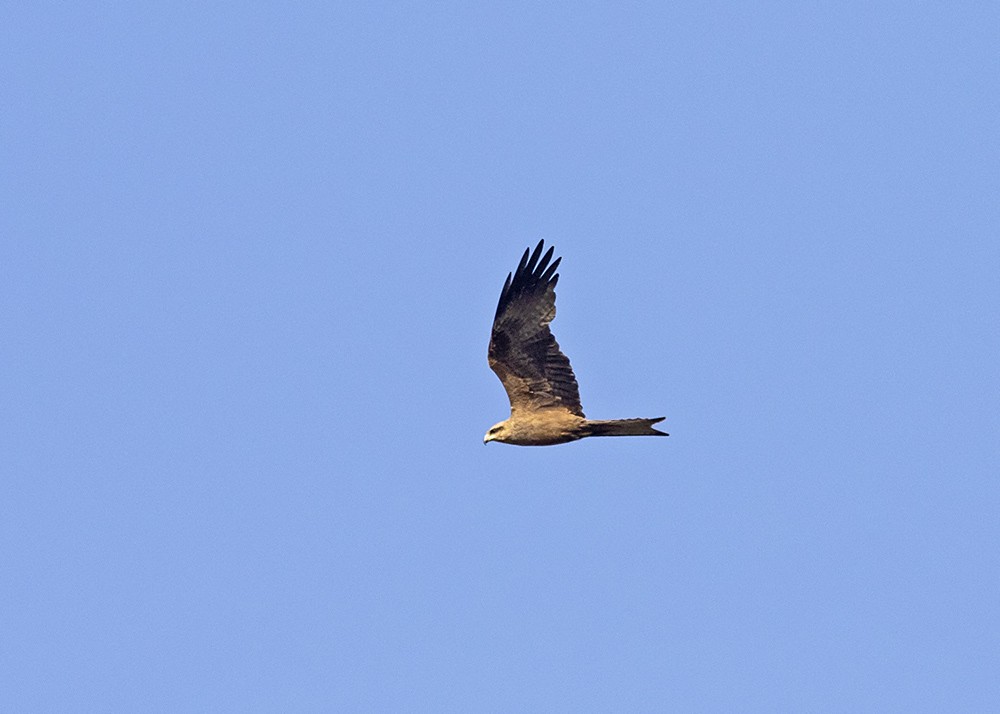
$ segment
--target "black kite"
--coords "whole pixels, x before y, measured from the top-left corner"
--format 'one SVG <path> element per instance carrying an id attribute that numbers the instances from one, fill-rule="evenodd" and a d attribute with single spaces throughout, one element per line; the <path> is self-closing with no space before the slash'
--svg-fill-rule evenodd
<path id="1" fill-rule="evenodd" d="M 650 419 L 587 420 L 582 410 L 577 382 L 568 359 L 561 351 L 548 326 L 555 316 L 555 288 L 559 275 L 555 272 L 562 258 L 550 263 L 554 248 L 550 247 L 542 256 L 544 241 L 540 241 L 533 252 L 526 249 L 515 272 L 507 276 L 496 311 L 489 348 L 489 364 L 501 381 L 508 395 L 511 407 L 511 417 L 491 427 L 484 438 L 484 443 L 491 441 L 520 445 L 550 445 L 568 442 L 592 436 L 668 435 L 652 427 L 666 417 Z"/>

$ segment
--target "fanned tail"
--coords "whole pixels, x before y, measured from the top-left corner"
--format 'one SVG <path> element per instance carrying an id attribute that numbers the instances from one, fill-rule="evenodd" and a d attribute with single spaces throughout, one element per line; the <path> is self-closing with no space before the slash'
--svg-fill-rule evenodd
<path id="1" fill-rule="evenodd" d="M 665 417 L 649 419 L 641 418 L 613 420 L 587 420 L 586 425 L 589 436 L 627 436 L 658 435 L 667 436 L 668 434 L 653 428 L 654 424 L 664 421 Z"/>

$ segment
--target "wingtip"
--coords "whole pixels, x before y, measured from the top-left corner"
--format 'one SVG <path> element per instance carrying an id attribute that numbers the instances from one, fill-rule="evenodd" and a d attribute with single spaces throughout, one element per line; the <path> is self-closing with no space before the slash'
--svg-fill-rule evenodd
<path id="1" fill-rule="evenodd" d="M 550 246 L 546 252 L 542 255 L 545 245 L 544 239 L 540 239 L 534 248 L 526 248 L 515 270 L 509 273 L 501 292 L 494 320 L 498 318 L 512 301 L 522 294 L 542 288 L 554 288 L 559 276 L 555 271 L 560 263 L 562 257 L 558 257 L 550 263 L 554 254 L 554 246 Z"/>

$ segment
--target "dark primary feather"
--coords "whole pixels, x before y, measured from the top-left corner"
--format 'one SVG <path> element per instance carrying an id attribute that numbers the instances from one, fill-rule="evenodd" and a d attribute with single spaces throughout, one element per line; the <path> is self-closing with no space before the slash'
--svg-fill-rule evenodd
<path id="1" fill-rule="evenodd" d="M 548 326 L 555 315 L 555 287 L 559 276 L 555 272 L 562 258 L 550 262 L 554 250 L 551 246 L 542 256 L 544 241 L 539 241 L 534 251 L 526 250 L 516 270 L 508 276 L 500 296 L 493 326 L 489 350 L 489 363 L 502 382 L 510 400 L 512 410 L 534 410 L 560 406 L 583 418 L 577 382 L 568 359 L 561 351 Z"/>

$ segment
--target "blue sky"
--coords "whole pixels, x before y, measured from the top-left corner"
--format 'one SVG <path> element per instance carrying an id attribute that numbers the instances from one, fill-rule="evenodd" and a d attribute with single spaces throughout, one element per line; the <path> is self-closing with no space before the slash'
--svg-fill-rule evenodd
<path id="1" fill-rule="evenodd" d="M 434 3 L 13 4 L 3 11 L 0 143 L 0 472 L 0 709 L 7 711 L 814 711 L 984 711 L 1000 700 L 1000 418 L 1000 202 L 1000 12 L 994 3 L 505 3 Z M 534 450 L 480 442 L 487 427 L 507 416 L 506 396 L 485 362 L 489 325 L 505 274 L 542 237 L 563 256 L 555 334 L 575 367 L 588 417 L 666 416 L 670 439 L 599 439 Z"/>

